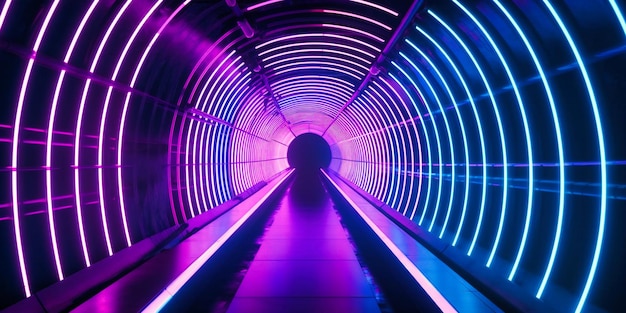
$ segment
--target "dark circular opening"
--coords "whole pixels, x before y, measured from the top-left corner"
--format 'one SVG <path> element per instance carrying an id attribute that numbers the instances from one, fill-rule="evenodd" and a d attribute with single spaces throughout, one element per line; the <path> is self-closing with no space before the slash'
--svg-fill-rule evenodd
<path id="1" fill-rule="evenodd" d="M 321 136 L 311 133 L 306 133 L 296 137 L 291 143 L 288 148 L 287 155 L 288 161 L 290 166 L 297 169 L 313 169 L 326 168 L 330 165 L 331 159 L 331 152 L 330 147 L 326 141 Z"/>

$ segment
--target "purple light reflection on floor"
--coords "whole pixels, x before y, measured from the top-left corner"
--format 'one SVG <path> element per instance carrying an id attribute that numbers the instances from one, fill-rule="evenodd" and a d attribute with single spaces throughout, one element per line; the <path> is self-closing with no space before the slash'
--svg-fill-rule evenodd
<path id="1" fill-rule="evenodd" d="M 261 246 L 229 307 L 228 313 L 248 312 L 380 312 L 372 287 L 366 278 L 330 199 L 319 178 L 318 173 L 298 173 L 289 189 L 279 205 L 272 222 L 261 241 Z"/>

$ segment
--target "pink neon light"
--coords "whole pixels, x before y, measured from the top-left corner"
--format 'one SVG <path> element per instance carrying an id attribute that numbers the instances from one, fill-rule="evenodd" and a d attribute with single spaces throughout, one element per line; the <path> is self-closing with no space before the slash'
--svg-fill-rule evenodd
<path id="1" fill-rule="evenodd" d="M 99 131 L 97 164 L 98 182 L 99 204 L 105 238 L 106 243 L 109 256 L 113 254 L 109 231 L 108 227 L 108 223 L 106 215 L 106 211 L 104 202 L 103 171 L 103 150 L 103 135 L 105 124 L 106 117 L 108 112 L 108 108 L 112 91 L 112 87 L 109 87 L 107 93 L 103 110 L 101 115 L 101 119 Z"/>
<path id="2" fill-rule="evenodd" d="M 417 143 L 418 147 L 418 154 L 419 172 L 423 174 L 423 155 L 421 143 L 421 140 L 419 140 L 419 132 L 417 128 L 416 123 L 411 123 L 413 130 L 414 134 L 418 137 Z M 400 95 L 391 85 L 386 79 L 381 79 L 381 80 L 396 96 L 401 102 L 406 110 L 408 111 L 408 106 L 404 100 Z M 423 179 L 423 175 L 419 175 L 418 180 L 417 194 L 416 199 L 420 200 L 422 189 Z M 415 215 L 417 209 L 417 205 L 415 205 L 411 214 L 410 219 L 412 220 Z M 409 139 L 409 147 L 410 151 L 413 151 L 413 141 Z M 413 190 L 413 179 L 411 179 L 411 183 L 408 190 Z M 415 155 L 411 154 L 412 161 L 410 162 L 414 163 L 414 156 Z"/>
<path id="3" fill-rule="evenodd" d="M 257 50 L 261 48 L 276 42 L 286 40 L 300 38 L 305 37 L 309 38 L 310 37 L 327 37 L 345 40 L 345 41 L 349 41 L 354 42 L 367 47 L 371 49 L 376 52 L 380 52 L 380 49 L 363 41 L 346 36 L 334 34 L 322 33 L 307 33 L 303 34 L 298 34 L 285 36 L 273 39 L 262 44 L 255 46 Z M 333 26 L 328 26 L 331 27 Z"/>
<path id="4" fill-rule="evenodd" d="M 331 76 L 309 75 L 303 75 L 301 76 L 286 78 L 282 80 L 272 83 L 271 82 L 271 86 L 278 86 L 289 81 L 296 80 L 303 80 L 313 78 L 315 82 L 316 81 L 324 82 L 324 84 L 327 80 L 328 82 L 332 81 L 347 85 L 354 88 L 354 84 L 351 83 Z"/>
<path id="5" fill-rule="evenodd" d="M 346 70 L 350 70 L 365 77 L 365 73 L 363 72 L 358 71 L 351 67 L 336 63 L 332 62 L 314 61 L 303 61 L 301 62 L 294 62 L 287 64 L 279 66 L 274 67 L 273 70 L 277 71 L 287 67 L 303 65 L 326 65 L 332 67 L 342 68 Z"/>
<path id="6" fill-rule="evenodd" d="M 120 195 L 120 205 L 125 217 L 125 208 L 122 184 L 122 172 L 121 168 L 122 158 L 122 146 L 126 115 L 127 110 L 130 100 L 130 91 L 126 97 L 123 110 L 119 132 L 117 163 L 118 167 L 117 175 L 118 183 L 118 191 Z M 146 58 L 160 34 L 170 22 L 191 0 L 188 0 L 183 3 L 173 12 L 156 33 L 145 50 L 135 70 L 130 86 L 134 88 L 135 83 Z M 169 196 L 174 223 L 178 223 L 178 219 L 175 210 L 175 206 L 172 192 L 169 192 Z M 171 186 L 171 175 L 167 175 L 168 181 Z"/>
<path id="7" fill-rule="evenodd" d="M 307 87 L 313 87 L 315 88 L 320 87 L 326 90 L 331 90 L 334 92 L 348 96 L 348 98 L 352 95 L 352 90 L 345 86 L 335 83 L 331 81 L 315 80 L 302 80 L 300 81 L 296 81 L 289 83 L 280 84 L 275 86 L 275 92 L 282 94 L 286 90 L 290 90 L 294 88 Z"/>
<path id="8" fill-rule="evenodd" d="M 347 12 L 333 10 L 323 9 L 322 12 L 352 17 L 366 21 L 381 27 L 387 30 L 391 30 L 391 27 L 388 26 L 382 23 L 372 19 L 360 15 Z"/>
<path id="9" fill-rule="evenodd" d="M 283 1 L 284 0 L 269 0 L 264 2 L 263 2 L 250 6 L 245 10 L 248 11 L 248 12 L 262 7 L 268 5 L 276 3 Z"/>
<path id="10" fill-rule="evenodd" d="M 350 31 L 364 35 L 374 39 L 380 42 L 384 42 L 384 39 L 381 38 L 370 33 L 354 28 L 340 25 L 330 24 L 322 24 L 322 26 L 327 27 L 341 29 Z"/>
<path id="11" fill-rule="evenodd" d="M 373 62 L 357 56 L 346 52 L 336 50 L 322 49 L 301 49 L 299 50 L 293 50 L 280 53 L 262 59 L 262 62 L 266 62 L 269 60 L 282 57 L 283 56 L 293 54 L 298 54 L 314 52 L 317 53 L 328 53 L 337 54 L 345 56 L 356 59 L 368 65 L 369 65 Z M 317 55 L 312 55 L 309 57 L 314 57 Z"/>
<path id="12" fill-rule="evenodd" d="M 385 7 L 372 3 L 367 1 L 361 0 L 350 0 L 350 1 L 366 5 L 383 11 L 388 13 L 394 16 L 398 16 L 398 13 Z"/>
<path id="13" fill-rule="evenodd" d="M 292 95 L 300 95 L 304 96 L 309 95 L 322 95 L 327 96 L 322 98 L 338 99 L 340 103 L 344 103 L 346 101 L 350 99 L 350 94 L 344 93 L 334 88 L 327 88 L 322 85 L 299 85 L 297 86 L 290 86 L 280 90 L 280 94 L 282 98 L 287 98 Z"/>
<path id="14" fill-rule="evenodd" d="M 79 231 L 81 239 L 81 243 L 83 250 L 87 268 L 91 265 L 88 251 L 86 243 L 86 239 L 83 221 L 79 177 L 79 158 L 80 138 L 82 126 L 82 119 L 87 95 L 91 79 L 87 79 L 80 102 L 75 135 L 74 150 L 74 185 Z"/>
<path id="15" fill-rule="evenodd" d="M 39 50 L 39 47 L 43 39 L 43 37 L 50 21 L 60 1 L 61 0 L 55 0 L 52 5 L 48 12 L 39 32 L 34 45 L 33 47 L 33 51 L 36 52 Z"/>
<path id="16" fill-rule="evenodd" d="M 370 70 L 364 66 L 353 61 L 337 57 L 328 56 L 320 55 L 307 55 L 305 56 L 299 56 L 287 58 L 283 58 L 272 63 L 266 65 L 266 68 L 269 68 L 281 63 L 289 62 L 297 60 L 309 60 L 314 58 L 331 60 L 336 61 L 344 62 L 367 71 Z M 277 70 L 280 67 L 276 67 Z"/>
<path id="17" fill-rule="evenodd" d="M 82 210 L 80 198 L 81 198 L 80 191 L 79 160 L 80 140 L 84 108 L 90 85 L 92 79 L 87 79 L 80 102 L 75 139 L 75 149 L 74 153 L 75 163 L 75 190 L 77 206 L 77 213 L 79 216 L 79 228 L 83 228 L 82 221 Z M 94 57 L 90 68 L 90 72 L 93 73 L 99 61 L 102 52 L 113 29 L 121 17 L 132 1 L 133 0 L 128 0 L 117 13 L 114 19 L 107 29 Z M 113 254 L 110 240 L 108 232 L 108 226 L 106 221 L 106 217 L 101 206 L 101 214 L 103 218 L 103 223 L 102 221 L 107 247 L 107 251 L 109 255 Z M 99 169 L 99 194 L 100 202 L 103 202 L 102 188 L 100 172 L 101 166 Z M 101 146 L 100 141 L 103 135 L 99 135 L 99 147 Z M 110 93 L 108 93 L 106 98 L 110 98 Z M 101 159 L 99 155 L 99 163 L 101 163 Z M 91 266 L 89 261 L 87 266 Z M 85 233 L 82 230 L 81 235 Z"/>
<path id="18" fill-rule="evenodd" d="M 262 57 L 263 55 L 277 51 L 277 50 L 288 49 L 301 46 L 309 47 L 314 45 L 318 45 L 336 47 L 354 51 L 365 55 L 373 59 L 377 58 L 375 55 L 352 46 L 344 45 L 335 43 L 327 42 L 312 42 L 302 42 L 287 44 L 270 49 L 264 51 L 259 53 L 259 57 Z M 332 51 L 336 53 L 338 52 L 337 50 L 325 49 L 324 50 Z M 367 61 L 370 63 L 372 61 Z M 289 52 L 291 51 L 286 51 Z"/>
<path id="19" fill-rule="evenodd" d="M 393 137 L 395 140 L 396 146 L 396 152 L 391 154 L 394 160 L 394 164 L 400 164 L 401 155 L 400 153 L 401 147 L 400 143 L 402 143 L 402 147 L 403 155 L 406 161 L 406 147 L 404 147 L 404 133 L 399 131 L 394 131 L 397 130 L 393 128 L 389 128 L 389 132 L 393 133 Z M 388 99 L 393 103 L 396 108 L 391 112 L 401 112 L 401 110 L 393 100 L 389 93 L 374 80 L 372 84 L 380 89 L 388 98 L 383 97 L 378 91 L 373 88 L 372 89 L 378 96 L 378 97 L 384 104 L 383 108 L 390 108 L 392 107 L 387 100 Z M 399 176 L 397 180 L 396 186 L 398 187 L 402 184 L 401 193 L 394 193 L 394 195 L 391 203 L 394 204 L 398 203 L 398 210 L 402 205 L 398 201 L 398 194 L 404 195 L 406 190 L 406 175 L 395 175 Z M 399 124 L 400 122 L 395 114 L 387 114 L 387 110 L 384 110 L 385 114 L 391 117 L 390 121 L 395 122 L 395 124 Z M 402 214 L 406 215 L 407 206 Z M 400 141 L 396 133 L 399 133 Z M 395 161 L 396 156 L 399 161 Z M 400 180 L 404 180 L 403 184 Z"/>
<path id="20" fill-rule="evenodd" d="M 17 170 L 18 166 L 18 154 L 19 134 L 22 114 L 25 97 L 34 63 L 34 55 L 29 60 L 21 87 L 17 107 L 13 134 L 11 166 L 14 170 L 11 173 L 11 179 L 14 229 L 16 240 L 16 245 L 21 274 L 26 297 L 31 297 L 30 286 L 23 251 L 19 215 Z M 36 54 L 42 41 L 50 21 L 60 1 L 56 0 L 51 6 L 47 13 L 43 23 L 39 31 L 32 50 Z M 8 9 L 8 4 L 5 3 L 5 7 Z"/>
<path id="21" fill-rule="evenodd" d="M 65 70 L 62 70 L 57 81 L 50 114 L 46 144 L 46 194 L 47 202 L 48 220 L 51 234 L 53 251 L 54 253 L 56 266 L 59 280 L 63 280 L 64 278 L 59 256 L 53 210 L 52 192 L 51 163 L 51 157 L 53 130 L 59 94 L 65 75 Z"/>
<path id="22" fill-rule="evenodd" d="M 54 220 L 52 194 L 51 162 L 52 140 L 54 132 L 54 126 L 60 91 L 65 77 L 66 71 L 62 70 L 58 78 L 53 98 L 51 110 L 50 112 L 47 132 L 46 149 L 46 190 L 47 206 L 54 256 L 59 280 L 63 280 L 64 278 L 59 256 L 55 225 Z M 67 63 L 72 55 L 75 45 L 87 21 L 91 15 L 98 1 L 96 0 L 91 4 L 86 14 L 83 17 L 78 27 L 75 32 L 69 47 L 64 58 L 64 62 Z M 83 247 L 83 251 L 85 251 L 86 247 Z"/>
<path id="23" fill-rule="evenodd" d="M 100 206 L 104 229 L 104 232 L 107 243 L 107 247 L 109 251 L 109 255 L 112 255 L 112 250 L 110 245 L 110 241 L 104 199 L 103 156 L 103 144 L 105 123 L 108 116 L 108 108 L 110 103 L 110 99 L 113 87 L 109 86 L 102 113 L 99 131 L 98 148 L 98 185 L 100 200 Z M 138 24 L 128 40 L 118 60 L 111 79 L 115 81 L 128 51 L 133 43 L 138 33 L 147 20 L 163 1 L 161 0 L 155 3 Z M 125 213 L 121 207 L 121 212 L 125 238 L 128 247 L 131 245 L 129 230 L 127 225 Z"/>
<path id="24" fill-rule="evenodd" d="M 25 95 L 33 66 L 34 60 L 31 58 L 28 63 L 25 75 L 22 84 L 18 101 L 17 111 L 16 115 L 12 146 L 12 171 L 11 173 L 13 213 L 14 229 L 15 233 L 19 264 L 26 297 L 30 297 L 31 295 L 29 282 L 24 257 L 22 243 L 19 213 L 17 187 L 18 189 L 17 176 L 17 160 L 19 136 L 19 131 L 21 122 L 21 118 Z"/>
<path id="25" fill-rule="evenodd" d="M 6 17 L 7 16 L 8 10 L 11 4 L 12 0 L 6 0 L 6 1 L 0 13 L 0 30 L 1 30 Z"/>
<path id="26" fill-rule="evenodd" d="M 332 67 L 318 66 L 304 66 L 300 67 L 295 67 L 276 72 L 273 74 L 277 76 L 288 72 L 299 70 L 327 70 L 339 72 L 345 74 L 354 78 L 358 80 L 362 79 L 362 77 L 357 76 L 349 72 L 336 68 Z"/>
<path id="27" fill-rule="evenodd" d="M 324 36 L 328 37 L 341 39 L 358 43 L 367 47 L 371 49 L 376 52 L 381 52 L 381 49 L 376 47 L 372 45 L 357 39 L 352 38 L 347 36 L 332 34 L 325 34 Z M 383 41 L 385 40 L 380 39 Z"/>
<path id="28" fill-rule="evenodd" d="M 96 67 L 102 52 L 105 46 L 112 31 L 115 27 L 121 17 L 130 4 L 131 4 L 132 0 L 127 0 L 120 10 L 119 10 L 114 19 L 109 26 L 104 36 L 101 41 L 96 53 L 93 59 L 93 61 L 89 70 L 92 74 Z"/>
<path id="29" fill-rule="evenodd" d="M 71 56 L 73 52 L 78 39 L 83 30 L 84 27 L 86 23 L 92 14 L 99 0 L 94 0 L 91 5 L 88 9 L 75 32 L 74 36 L 73 37 L 64 59 L 64 63 L 68 63 Z"/>
<path id="30" fill-rule="evenodd" d="M 140 21 L 133 32 L 130 37 L 127 41 L 125 46 L 118 60 L 117 64 L 115 68 L 112 76 L 112 80 L 115 81 L 126 56 L 130 48 L 139 32 L 148 19 L 163 1 L 164 0 L 160 0 L 156 2 Z"/>

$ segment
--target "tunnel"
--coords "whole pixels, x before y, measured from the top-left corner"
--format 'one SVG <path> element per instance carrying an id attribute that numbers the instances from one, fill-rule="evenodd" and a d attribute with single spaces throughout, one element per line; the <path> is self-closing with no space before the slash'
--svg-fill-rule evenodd
<path id="1" fill-rule="evenodd" d="M 626 311 L 626 204 L 626 3 L 616 0 L 335 0 L 0 0 L 0 233 L 0 311 L 11 312 L 620 312 Z"/>

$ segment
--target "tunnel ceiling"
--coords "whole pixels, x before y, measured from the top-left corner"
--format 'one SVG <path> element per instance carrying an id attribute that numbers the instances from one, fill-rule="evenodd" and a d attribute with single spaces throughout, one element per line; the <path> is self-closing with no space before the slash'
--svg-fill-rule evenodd
<path id="1" fill-rule="evenodd" d="M 312 133 L 322 136 L 332 146 L 331 170 L 405 216 L 441 245 L 450 264 L 465 275 L 518 291 L 508 302 L 531 299 L 550 311 L 615 311 L 624 310 L 622 283 L 626 279 L 625 222 L 626 159 L 623 93 L 626 79 L 626 5 L 617 1 L 377 1 L 373 0 L 311 1 L 224 1 L 136 0 L 66 1 L 4 0 L 0 5 L 1 118 L 0 122 L 1 176 L 0 211 L 2 287 L 0 308 L 18 302 L 158 233 L 187 223 L 190 219 L 250 192 L 288 167 L 286 156 L 289 143 L 298 135 Z"/>

